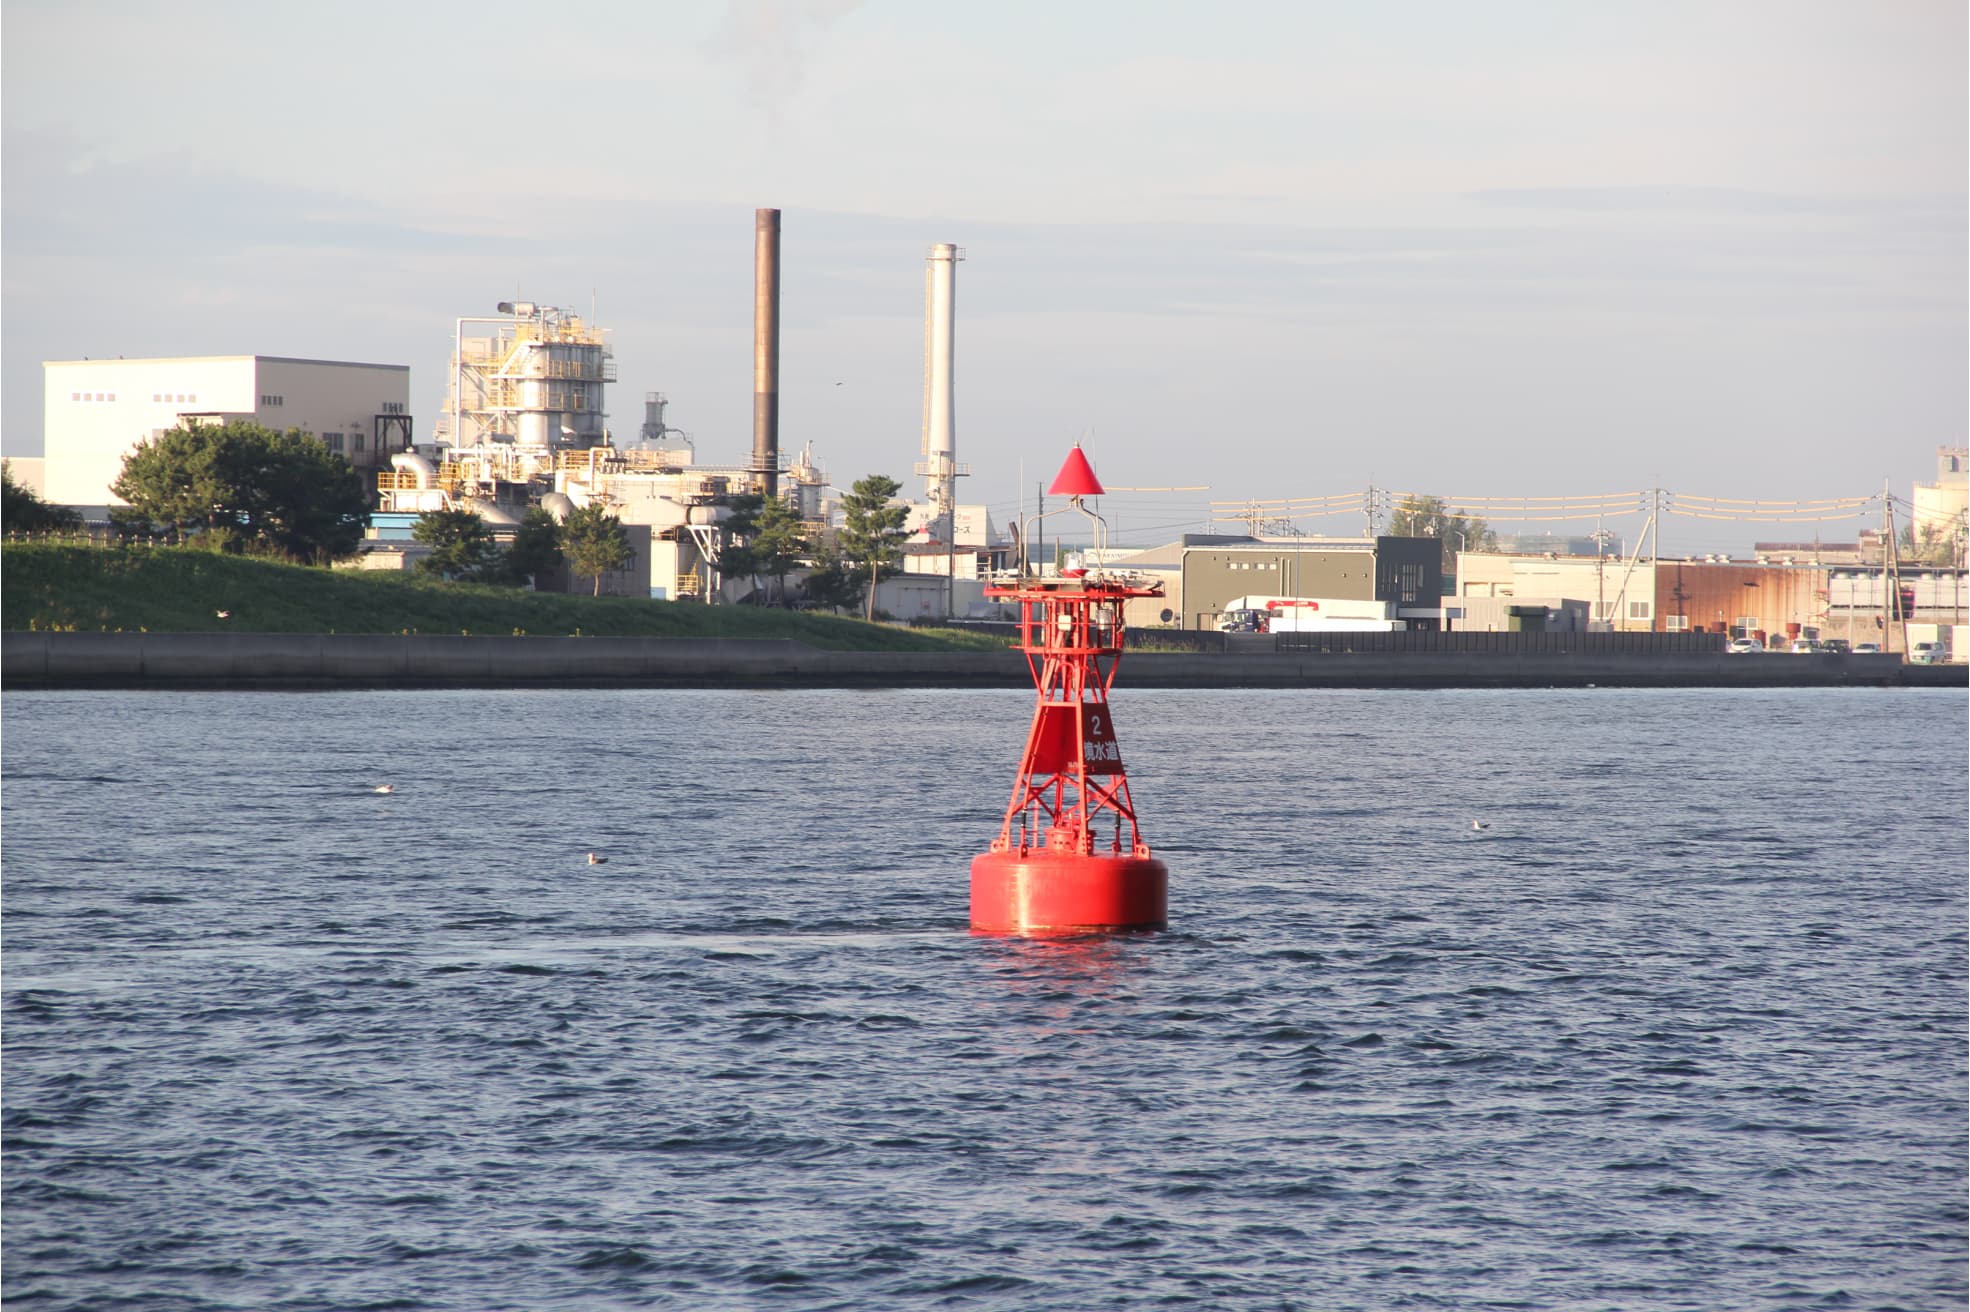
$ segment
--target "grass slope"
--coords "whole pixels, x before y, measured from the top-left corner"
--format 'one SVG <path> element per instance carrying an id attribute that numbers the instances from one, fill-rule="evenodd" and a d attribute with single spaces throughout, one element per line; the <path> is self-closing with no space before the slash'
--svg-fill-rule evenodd
<path id="1" fill-rule="evenodd" d="M 0 549 L 0 628 L 105 631 L 207 632 L 229 629 L 268 633 L 387 633 L 787 638 L 837 650 L 943 650 L 999 647 L 1003 642 L 947 631 L 915 631 L 818 614 L 689 603 L 531 593 L 506 588 L 433 582 L 389 573 L 313 569 L 186 548 L 119 548 L 13 542 Z"/>

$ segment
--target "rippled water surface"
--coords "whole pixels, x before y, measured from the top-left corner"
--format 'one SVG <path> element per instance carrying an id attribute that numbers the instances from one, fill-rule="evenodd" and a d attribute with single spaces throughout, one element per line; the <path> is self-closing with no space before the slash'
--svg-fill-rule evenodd
<path id="1" fill-rule="evenodd" d="M 1955 691 L 1118 692 L 1116 709 L 1146 836 L 1172 869 L 1170 933 L 1037 944 L 966 933 L 966 862 L 997 830 L 1031 695 L 924 691 L 8 695 L 4 710 L 4 1298 L 21 1309 L 1086 1308 L 1940 1309 L 1965 1306 L 1966 697 Z"/>

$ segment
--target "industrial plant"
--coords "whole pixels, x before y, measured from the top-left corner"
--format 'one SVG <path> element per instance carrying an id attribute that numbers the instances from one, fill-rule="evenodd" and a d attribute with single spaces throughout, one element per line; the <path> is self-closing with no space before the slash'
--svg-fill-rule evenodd
<path id="1" fill-rule="evenodd" d="M 618 436 L 609 423 L 608 389 L 619 377 L 608 329 L 564 306 L 517 299 L 455 318 L 443 413 L 415 440 L 407 366 L 256 356 L 46 362 L 44 458 L 8 461 L 14 477 L 53 502 L 106 516 L 123 460 L 138 443 L 186 422 L 243 420 L 316 438 L 374 481 L 375 507 L 357 568 L 406 569 L 427 549 L 412 536 L 421 515 L 466 510 L 506 537 L 537 507 L 557 519 L 598 506 L 627 528 L 634 562 L 595 582 L 607 594 L 727 604 L 765 600 L 759 580 L 721 572 L 738 498 L 781 499 L 816 542 L 840 528 L 840 495 L 809 443 L 790 456 L 780 444 L 781 211 L 764 207 L 754 213 L 753 424 L 751 451 L 740 459 L 707 458 L 688 434 L 668 424 L 668 396 L 647 391 L 636 432 Z M 1941 560 L 1899 560 L 1890 492 L 1788 507 L 1684 497 L 1682 513 L 1763 522 L 1830 520 L 1878 503 L 1889 517 L 1854 543 L 1763 543 L 1755 561 L 1663 556 L 1657 532 L 1666 494 L 1620 494 L 1542 509 L 1538 518 L 1596 520 L 1589 536 L 1488 534 L 1474 543 L 1463 520 L 1439 519 L 1442 538 L 1378 532 L 1391 515 L 1390 494 L 1375 491 L 1273 502 L 1213 503 L 1211 530 L 1109 556 L 1105 562 L 1157 580 L 1157 594 L 1128 599 L 1130 625 L 1240 633 L 1577 632 L 1721 635 L 1767 647 L 1798 644 L 1913 646 L 1909 626 L 1927 629 L 1927 641 L 1964 659 L 1966 450 L 1939 448 L 1936 483 L 1916 486 L 1905 523 L 1918 543 L 1952 545 Z M 877 584 L 874 608 L 902 620 L 991 614 L 990 588 L 1016 558 L 1041 571 L 1060 567 L 979 502 L 962 501 L 956 399 L 958 245 L 940 241 L 925 256 L 920 497 L 907 503 L 900 566 Z M 1368 531 L 1354 537 L 1306 534 L 1290 521 L 1363 511 Z M 1649 520 L 1632 548 L 1598 525 L 1603 516 L 1644 512 Z M 1246 521 L 1246 533 L 1219 532 L 1218 517 Z"/>
<path id="2" fill-rule="evenodd" d="M 790 457 L 779 448 L 781 214 L 761 208 L 754 224 L 753 438 L 749 461 L 722 464 L 701 459 L 691 438 L 666 423 L 667 396 L 647 392 L 642 423 L 634 440 L 618 440 L 606 422 L 605 387 L 618 377 L 606 330 L 559 306 L 502 301 L 495 315 L 457 319 L 446 409 L 430 445 L 393 452 L 379 477 L 373 548 L 363 559 L 372 568 L 399 568 L 416 552 L 410 533 L 419 515 L 432 510 L 469 510 L 500 531 L 511 531 L 534 505 L 560 518 L 577 508 L 600 505 L 630 530 L 636 563 L 603 582 L 603 591 L 655 599 L 752 600 L 754 580 L 722 577 L 718 564 L 734 497 L 749 493 L 783 499 L 815 537 L 833 529 L 838 497 L 809 445 Z M 945 616 L 975 603 L 1006 546 L 982 506 L 960 506 L 955 481 L 970 471 L 955 456 L 955 245 L 933 245 L 927 263 L 924 423 L 919 474 L 926 478 L 924 500 L 910 505 L 903 576 L 884 582 L 881 608 L 891 613 Z"/>

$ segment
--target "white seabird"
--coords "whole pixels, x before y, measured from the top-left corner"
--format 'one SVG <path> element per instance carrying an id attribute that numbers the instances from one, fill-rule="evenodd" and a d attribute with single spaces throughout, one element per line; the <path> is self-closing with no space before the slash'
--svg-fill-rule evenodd
<path id="1" fill-rule="evenodd" d="M 587 863 L 590 865 L 597 865 L 606 864 L 609 858 L 606 856 L 593 851 L 587 852 Z"/>

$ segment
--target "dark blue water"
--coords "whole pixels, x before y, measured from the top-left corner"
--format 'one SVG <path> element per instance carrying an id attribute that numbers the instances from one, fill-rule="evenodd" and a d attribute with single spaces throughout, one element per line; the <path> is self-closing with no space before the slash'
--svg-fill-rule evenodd
<path id="1" fill-rule="evenodd" d="M 1942 1309 L 1965 1306 L 1966 697 L 1955 691 L 1127 692 L 1116 703 L 1145 835 L 1171 867 L 1171 933 L 1046 944 L 969 937 L 965 867 L 998 829 L 1030 697 L 1014 692 L 479 692 L 345 695 L 9 694 L 4 705 L 4 1299 L 19 1309 L 1088 1308 Z"/>

